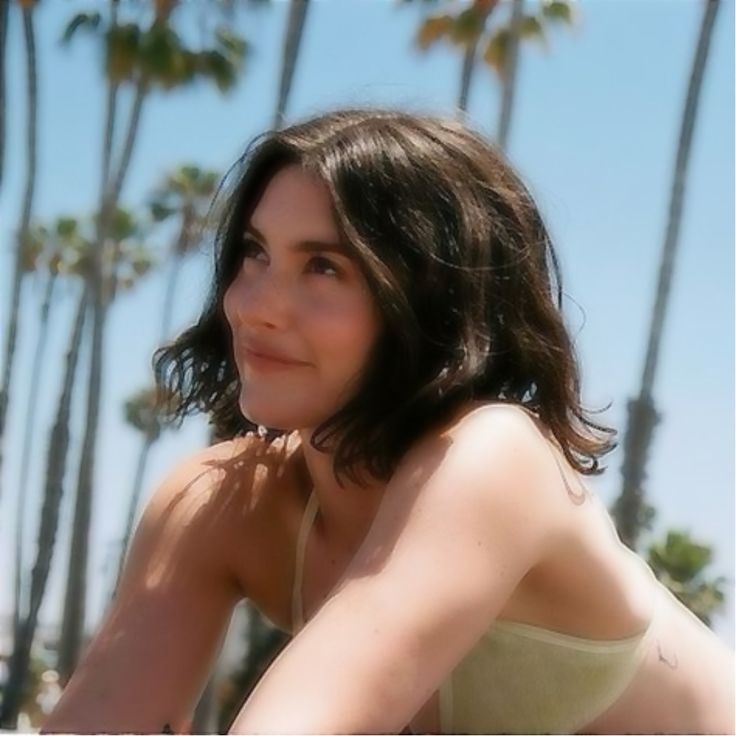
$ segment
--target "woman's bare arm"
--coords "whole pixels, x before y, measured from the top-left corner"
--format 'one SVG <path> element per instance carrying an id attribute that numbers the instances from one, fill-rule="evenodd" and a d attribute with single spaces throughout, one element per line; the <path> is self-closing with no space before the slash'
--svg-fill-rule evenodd
<path id="1" fill-rule="evenodd" d="M 387 487 L 374 520 L 357 553 L 323 605 L 276 658 L 236 716 L 229 734 L 322 734 L 399 733 L 492 624 L 523 577 L 549 553 L 558 523 L 545 478 L 548 448 L 524 416 L 489 407 L 464 420 L 452 437 L 429 438 L 403 460 Z"/>
<path id="2" fill-rule="evenodd" d="M 181 464 L 159 485 L 147 505 L 135 533 L 116 598 L 65 689 L 56 707 L 44 723 L 41 733 L 149 733 L 178 732 L 188 720 L 215 661 L 234 608 L 241 595 L 225 561 L 226 537 L 216 498 L 223 474 L 209 461 L 207 451 Z"/>

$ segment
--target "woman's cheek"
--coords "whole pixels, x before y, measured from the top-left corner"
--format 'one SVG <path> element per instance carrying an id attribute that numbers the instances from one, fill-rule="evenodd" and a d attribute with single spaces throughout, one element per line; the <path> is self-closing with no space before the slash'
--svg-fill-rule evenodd
<path id="1" fill-rule="evenodd" d="M 237 326 L 238 322 L 237 297 L 237 290 L 231 285 L 225 292 L 223 299 L 223 312 L 229 327 L 234 330 Z"/>
<path id="2" fill-rule="evenodd" d="M 222 304 L 223 306 L 223 312 L 225 316 L 228 323 L 232 325 L 231 302 L 231 289 L 230 287 L 224 292 Z"/>

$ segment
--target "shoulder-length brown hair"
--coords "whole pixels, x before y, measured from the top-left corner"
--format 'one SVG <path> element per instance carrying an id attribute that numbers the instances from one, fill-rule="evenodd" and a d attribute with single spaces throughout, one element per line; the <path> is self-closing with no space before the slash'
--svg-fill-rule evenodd
<path id="1" fill-rule="evenodd" d="M 463 124 L 444 118 L 384 109 L 340 109 L 255 138 L 235 167 L 237 180 L 219 211 L 212 290 L 197 323 L 154 354 L 153 365 L 161 395 L 175 395 L 176 401 L 169 405 L 169 419 L 178 420 L 195 411 L 209 412 L 218 438 L 231 438 L 256 428 L 238 410 L 240 379 L 232 356 L 230 332 L 223 313 L 223 295 L 240 267 L 243 226 L 275 171 L 294 163 L 320 178 L 329 187 L 335 220 L 342 237 L 354 249 L 383 320 L 383 331 L 365 367 L 358 392 L 312 434 L 313 447 L 334 452 L 334 471 L 358 481 L 358 467 L 381 481 L 389 479 L 403 454 L 426 428 L 450 416 L 464 401 L 484 399 L 520 404 L 536 413 L 554 435 L 571 465 L 586 476 L 602 474 L 597 458 L 615 448 L 614 430 L 590 421 L 581 405 L 577 359 L 561 314 L 562 286 L 558 262 L 544 223 L 530 193 L 497 146 Z M 268 428 L 270 436 L 279 436 L 285 428 Z"/>

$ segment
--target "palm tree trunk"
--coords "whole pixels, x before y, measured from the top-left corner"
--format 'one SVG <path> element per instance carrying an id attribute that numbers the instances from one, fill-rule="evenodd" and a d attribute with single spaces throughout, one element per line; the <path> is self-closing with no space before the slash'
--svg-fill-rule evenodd
<path id="1" fill-rule="evenodd" d="M 102 286 L 99 282 L 92 285 L 92 325 L 89 384 L 85 425 L 76 491 L 71 543 L 59 653 L 58 669 L 62 683 L 66 684 L 76 666 L 81 651 L 86 608 L 86 590 L 89 536 L 91 527 L 95 449 L 100 405 L 103 353 L 103 340 L 107 311 L 102 301 Z"/>
<path id="2" fill-rule="evenodd" d="M 5 104 L 6 106 L 6 66 L 7 42 L 7 33 L 9 9 L 9 2 L 0 2 L 0 187 L 3 181 L 5 158 L 6 120 Z"/>
<path id="3" fill-rule="evenodd" d="M 109 198 L 113 205 L 113 211 L 118 202 L 129 166 L 140 123 L 143 104 L 147 96 L 148 86 L 144 80 L 140 79 L 137 83 L 134 96 L 122 151 L 109 194 Z"/>
<path id="4" fill-rule="evenodd" d="M 68 569 L 63 616 L 59 641 L 57 667 L 63 687 L 69 679 L 78 660 L 84 623 L 86 599 L 86 576 L 89 523 L 91 512 L 91 481 L 93 470 L 94 439 L 90 431 L 90 421 L 95 425 L 91 429 L 96 432 L 98 413 L 98 403 L 94 401 L 95 388 L 100 388 L 101 370 L 101 345 L 104 322 L 104 295 L 102 282 L 103 266 L 103 255 L 111 210 L 109 197 L 111 152 L 109 148 L 113 141 L 116 105 L 116 86 L 108 79 L 108 89 L 102 163 L 103 177 L 100 188 L 100 200 L 95 247 L 92 258 L 92 274 L 85 286 L 86 302 L 93 310 L 91 364 L 85 433 L 76 491 L 72 540 Z M 114 0 L 111 4 L 111 29 L 115 25 L 117 5 Z"/>
<path id="5" fill-rule="evenodd" d="M 117 101 L 119 85 L 116 81 L 109 81 L 107 90 L 105 138 L 104 137 L 102 160 L 102 183 L 103 187 L 108 187 L 110 180 L 110 175 L 111 161 L 114 139 L 115 122 L 117 115 Z M 110 28 L 113 29 L 117 26 L 119 0 L 111 0 L 110 11 Z M 108 193 L 103 190 L 102 195 L 103 199 L 107 198 Z"/>
<path id="6" fill-rule="evenodd" d="M 102 179 L 106 186 L 109 185 L 111 173 L 111 159 L 114 140 L 114 132 L 117 113 L 117 102 L 119 85 L 112 81 L 108 86 L 106 109 L 106 120 L 110 121 L 105 130 L 105 138 L 103 146 Z M 109 192 L 104 196 L 109 197 Z"/>
<path id="7" fill-rule="evenodd" d="M 15 355 L 23 277 L 23 257 L 29 229 L 34 198 L 37 166 L 37 131 L 38 123 L 37 72 L 35 38 L 33 23 L 33 8 L 23 7 L 23 25 L 27 65 L 27 156 L 26 179 L 15 257 L 7 331 L 3 377 L 0 392 L 0 472 L 2 467 L 4 436 L 4 431 L 12 381 L 12 372 Z M 2 489 L 0 485 L 0 499 Z"/>
<path id="8" fill-rule="evenodd" d="M 287 105 L 290 94 L 304 28 L 308 5 L 308 0 L 291 0 L 283 49 L 281 74 L 275 115 L 273 125 L 274 129 L 280 129 L 283 124 Z"/>
<path id="9" fill-rule="evenodd" d="M 38 613 L 45 594 L 57 533 L 68 449 L 70 412 L 75 376 L 82 339 L 84 320 L 88 305 L 88 290 L 84 287 L 78 306 L 66 359 L 66 366 L 54 425 L 51 434 L 47 462 L 46 480 L 37 541 L 37 554 L 31 577 L 31 592 L 28 612 L 19 628 L 10 662 L 8 679 L 0 708 L 0 728 L 15 729 L 29 663 L 31 647 L 37 625 Z"/>
<path id="10" fill-rule="evenodd" d="M 25 509 L 27 497 L 28 473 L 31 464 L 30 459 L 33 431 L 36 425 L 36 411 L 38 395 L 38 388 L 41 384 L 41 370 L 48 332 L 50 305 L 52 300 L 54 287 L 58 274 L 52 271 L 48 279 L 40 316 L 40 327 L 32 364 L 32 373 L 29 388 L 21 457 L 15 530 L 16 536 L 14 604 L 14 640 L 18 635 L 20 622 L 26 611 L 22 597 L 22 583 Z"/>
<path id="11" fill-rule="evenodd" d="M 143 104 L 147 93 L 147 85 L 140 79 L 137 85 L 126 132 L 122 154 L 108 193 L 108 198 L 109 217 L 113 217 L 118 203 L 125 176 L 128 170 L 139 126 Z M 103 277 L 104 303 L 109 304 L 115 299 L 118 283 L 117 272 L 119 265 L 120 242 L 116 240 L 112 245 L 111 266 L 111 273 L 109 278 Z"/>
<path id="12" fill-rule="evenodd" d="M 171 268 L 165 294 L 162 314 L 162 318 L 159 344 L 162 344 L 168 337 L 172 319 L 174 299 L 176 291 L 176 286 L 180 270 L 182 255 L 186 251 L 180 248 L 175 248 L 173 254 Z M 184 230 L 182 229 L 180 240 L 184 235 Z"/>
<path id="13" fill-rule="evenodd" d="M 475 68 L 477 50 L 482 37 L 490 15 L 496 7 L 498 0 L 486 0 L 480 3 L 476 0 L 471 6 L 475 14 L 477 14 L 478 30 L 476 37 L 468 44 L 464 54 L 461 76 L 461 81 L 458 102 L 458 118 L 463 119 L 467 111 L 469 99 L 469 93 Z"/>
<path id="14" fill-rule="evenodd" d="M 502 150 L 507 151 L 508 139 L 512 113 L 519 54 L 521 25 L 524 8 L 524 0 L 513 0 L 512 15 L 509 27 L 510 32 L 507 64 L 503 74 L 502 98 L 497 138 L 498 145 Z"/>
<path id="15" fill-rule="evenodd" d="M 461 117 L 467 112 L 469 91 L 475 66 L 475 59 L 480 37 L 467 46 L 465 51 L 461 74 L 461 83 L 458 104 L 458 108 L 461 113 Z"/>
<path id="16" fill-rule="evenodd" d="M 150 451 L 159 437 L 159 433 L 146 433 L 139 457 L 135 475 L 128 513 L 126 526 L 120 548 L 117 571 L 109 600 L 110 604 L 115 596 L 119 586 L 127 552 L 132 534 L 136 513 L 143 485 L 143 480 Z M 179 237 L 177 247 L 173 249 L 172 267 L 170 273 L 165 294 L 161 331 L 160 343 L 164 342 L 169 330 L 173 308 L 173 303 L 181 262 L 181 258 L 187 249 L 184 242 L 188 232 L 188 223 L 184 222 Z"/>
<path id="17" fill-rule="evenodd" d="M 652 315 L 645 362 L 639 396 L 628 403 L 628 422 L 624 446 L 624 458 L 622 466 L 622 491 L 614 505 L 613 512 L 619 534 L 623 542 L 635 551 L 642 526 L 645 468 L 654 429 L 658 417 L 652 398 L 652 393 L 674 268 L 683 209 L 686 178 L 701 89 L 715 21 L 721 0 L 706 0 L 696 51 L 693 62 L 683 114 L 670 196 L 668 221 L 661 257 L 655 303 Z"/>
<path id="18" fill-rule="evenodd" d="M 115 596 L 119 586 L 127 552 L 132 534 L 136 514 L 143 485 L 143 480 L 150 451 L 160 435 L 148 432 L 145 436 L 138 461 L 128 513 L 126 526 L 120 548 L 117 570 L 109 601 L 111 603 Z M 161 329 L 160 344 L 166 339 L 170 326 L 173 309 L 173 304 L 181 262 L 181 258 L 187 251 L 186 240 L 190 231 L 189 223 L 186 217 L 179 235 L 177 245 L 173 250 L 172 266 L 169 277 L 165 294 Z"/>
<path id="19" fill-rule="evenodd" d="M 63 617 L 58 668 L 62 682 L 67 682 L 75 668 L 81 652 L 86 606 L 86 583 L 88 559 L 88 547 L 92 508 L 95 451 L 98 431 L 100 402 L 102 393 L 104 338 L 107 309 L 111 295 L 105 287 L 109 284 L 114 284 L 115 278 L 105 278 L 103 257 L 107 244 L 110 219 L 115 211 L 131 158 L 140 120 L 140 115 L 147 86 L 141 82 L 137 87 L 120 162 L 111 184 L 102 182 L 102 196 L 94 256 L 92 287 L 92 334 L 90 374 L 85 427 L 79 470 Z M 112 122 L 108 119 L 106 123 L 105 143 L 111 140 L 108 129 Z M 118 260 L 114 256 L 113 265 Z"/>

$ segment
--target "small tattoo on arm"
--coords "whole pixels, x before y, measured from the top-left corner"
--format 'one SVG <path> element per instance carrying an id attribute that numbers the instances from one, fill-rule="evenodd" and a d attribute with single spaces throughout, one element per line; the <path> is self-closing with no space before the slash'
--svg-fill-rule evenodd
<path id="1" fill-rule="evenodd" d="M 664 662 L 669 668 L 674 670 L 678 668 L 678 661 L 676 653 L 673 654 L 674 661 L 671 661 L 666 658 L 662 652 L 659 640 L 657 640 L 657 644 L 658 656 L 659 661 Z"/>
<path id="2" fill-rule="evenodd" d="M 174 733 L 171 727 L 171 726 L 168 722 L 166 723 L 165 723 L 162 730 L 162 734 L 172 734 Z"/>

